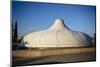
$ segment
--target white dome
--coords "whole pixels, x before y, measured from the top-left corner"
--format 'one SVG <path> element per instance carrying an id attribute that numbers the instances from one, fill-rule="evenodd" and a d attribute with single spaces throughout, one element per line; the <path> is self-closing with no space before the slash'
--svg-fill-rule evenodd
<path id="1" fill-rule="evenodd" d="M 78 47 L 87 46 L 91 45 L 91 40 L 89 36 L 85 34 L 80 32 L 72 31 L 64 24 L 63 20 L 59 19 L 57 19 L 53 25 L 53 27 L 52 25 L 49 29 L 35 32 L 28 34 L 25 36 L 22 42 L 26 47 L 38 48 L 45 47 Z"/>

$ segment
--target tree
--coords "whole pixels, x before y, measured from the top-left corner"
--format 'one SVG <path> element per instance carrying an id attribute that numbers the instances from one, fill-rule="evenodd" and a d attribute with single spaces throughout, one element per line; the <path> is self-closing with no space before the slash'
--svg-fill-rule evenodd
<path id="1" fill-rule="evenodd" d="M 94 35 L 94 43 L 96 47 L 96 32 Z"/>
<path id="2" fill-rule="evenodd" d="M 18 33 L 17 26 L 17 22 L 15 22 L 14 34 L 14 42 L 17 42 Z"/>
<path id="3" fill-rule="evenodd" d="M 11 26 L 12 34 L 12 45 L 14 42 L 14 28 L 13 21 Z"/>

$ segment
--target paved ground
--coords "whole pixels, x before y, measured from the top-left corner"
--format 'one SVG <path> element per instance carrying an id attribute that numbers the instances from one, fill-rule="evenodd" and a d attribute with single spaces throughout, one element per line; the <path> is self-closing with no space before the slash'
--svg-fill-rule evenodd
<path id="1" fill-rule="evenodd" d="M 96 52 L 94 51 L 88 51 L 90 52 L 85 52 L 81 53 L 77 52 L 79 53 L 72 53 L 57 55 L 44 56 L 38 57 L 26 57 L 28 58 L 24 57 L 25 58 L 21 57 L 23 58 L 19 57 L 13 58 L 13 66 L 18 66 L 22 65 L 20 66 L 27 65 L 33 65 L 46 64 L 59 63 L 64 63 L 77 62 L 91 61 L 95 61 L 96 59 Z"/>

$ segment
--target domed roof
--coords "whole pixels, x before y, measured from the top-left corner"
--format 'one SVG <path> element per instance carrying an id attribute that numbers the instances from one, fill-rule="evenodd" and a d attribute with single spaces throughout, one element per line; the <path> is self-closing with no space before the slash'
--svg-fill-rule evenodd
<path id="1" fill-rule="evenodd" d="M 63 20 L 61 19 L 56 19 L 54 23 L 49 29 L 52 30 L 56 29 L 57 30 L 68 29 L 69 31 L 69 28 L 65 25 Z"/>
<path id="2" fill-rule="evenodd" d="M 75 31 L 72 31 L 65 25 L 63 20 L 61 19 L 57 19 L 52 26 L 48 29 L 40 31 L 35 32 L 28 34 L 24 37 L 23 41 L 22 41 L 26 47 L 31 47 L 35 48 L 40 47 L 38 48 L 45 47 L 78 47 L 89 46 L 91 43 L 90 37 L 87 38 L 83 33 Z"/>

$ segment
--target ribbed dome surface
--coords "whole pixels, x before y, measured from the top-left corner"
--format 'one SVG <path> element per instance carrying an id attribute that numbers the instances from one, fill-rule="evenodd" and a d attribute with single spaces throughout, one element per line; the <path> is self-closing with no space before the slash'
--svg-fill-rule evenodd
<path id="1" fill-rule="evenodd" d="M 72 31 L 65 25 L 63 20 L 61 19 L 57 19 L 54 23 L 49 29 L 35 32 L 28 34 L 25 36 L 22 42 L 26 47 L 33 47 L 34 48 L 41 47 L 39 48 L 44 47 L 76 47 L 89 46 L 91 44 L 91 40 L 89 36 L 88 39 L 83 33 L 75 31 Z"/>

